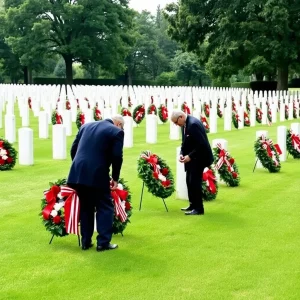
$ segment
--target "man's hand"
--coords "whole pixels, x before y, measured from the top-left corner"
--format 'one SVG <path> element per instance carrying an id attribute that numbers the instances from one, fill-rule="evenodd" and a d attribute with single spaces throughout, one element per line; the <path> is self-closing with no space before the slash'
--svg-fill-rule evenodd
<path id="1" fill-rule="evenodd" d="M 187 163 L 191 161 L 190 157 L 188 156 L 190 155 L 183 156 L 181 155 L 179 159 L 180 162 L 183 163 Z"/>
<path id="2" fill-rule="evenodd" d="M 118 181 L 111 180 L 110 184 L 111 188 L 112 191 L 116 190 L 118 186 Z"/>

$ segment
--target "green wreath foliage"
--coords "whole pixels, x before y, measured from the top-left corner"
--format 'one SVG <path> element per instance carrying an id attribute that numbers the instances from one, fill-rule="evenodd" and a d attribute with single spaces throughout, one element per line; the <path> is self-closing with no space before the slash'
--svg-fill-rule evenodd
<path id="1" fill-rule="evenodd" d="M 63 120 L 62 116 L 58 114 L 57 110 L 54 110 L 52 114 L 51 121 L 53 125 L 59 124 L 63 124 Z M 59 122 L 56 121 L 59 120 Z"/>
<path id="2" fill-rule="evenodd" d="M 220 104 L 218 104 L 217 107 L 217 114 L 219 118 L 222 118 L 223 116 L 223 114 L 220 107 Z"/>
<path id="3" fill-rule="evenodd" d="M 83 115 L 83 119 L 84 117 L 84 115 L 82 111 L 80 109 L 77 113 L 76 121 L 76 125 L 79 130 L 84 123 L 82 123 L 81 119 Z"/>
<path id="4" fill-rule="evenodd" d="M 269 170 L 270 173 L 274 173 L 279 172 L 281 168 L 280 159 L 277 151 L 272 142 L 269 138 L 264 138 L 269 145 L 271 150 L 274 154 L 278 163 L 278 165 L 273 161 L 272 157 L 269 156 L 268 153 L 267 149 L 264 148 L 263 143 L 263 137 L 258 137 L 254 144 L 254 147 L 255 153 L 257 157 L 260 161 L 263 167 Z"/>
<path id="5" fill-rule="evenodd" d="M 144 118 L 145 116 L 145 110 L 144 105 L 140 105 L 136 106 L 132 113 L 133 119 L 136 124 L 140 124 Z"/>
<path id="6" fill-rule="evenodd" d="M 230 165 L 233 170 L 234 171 L 231 171 L 226 163 L 222 163 L 224 164 L 219 168 L 218 172 L 220 176 L 220 177 L 227 185 L 231 187 L 235 187 L 240 185 L 240 180 L 241 180 L 237 165 L 234 158 L 230 155 L 230 153 L 226 151 L 225 150 L 226 153 L 226 158 L 230 164 Z M 224 150 L 222 150 L 217 147 L 216 147 L 214 149 L 213 147 L 214 160 L 214 164 L 216 165 L 220 158 L 221 151 L 224 151 Z"/>
<path id="7" fill-rule="evenodd" d="M 147 114 L 153 114 L 154 111 L 154 115 L 157 115 L 157 109 L 155 105 L 156 104 L 152 104 L 148 107 L 147 112 Z"/>
<path id="8" fill-rule="evenodd" d="M 122 107 L 121 110 L 121 115 L 124 116 L 130 116 L 131 118 L 132 115 L 129 109 L 128 108 Z"/>
<path id="9" fill-rule="evenodd" d="M 270 109 L 268 107 L 267 117 L 269 122 L 271 123 L 272 121 L 272 113 Z"/>
<path id="10" fill-rule="evenodd" d="M 250 119 L 248 114 L 245 110 L 244 115 L 244 125 L 245 127 L 249 127 L 250 125 Z"/>
<path id="11" fill-rule="evenodd" d="M 13 144 L 9 143 L 6 139 L 0 137 L 0 171 L 3 171 L 10 170 L 15 166 L 17 158 L 17 155 L 18 153 L 12 145 Z"/>
<path id="12" fill-rule="evenodd" d="M 53 235 L 60 237 L 62 237 L 68 235 L 66 231 L 65 224 L 64 203 L 65 199 L 62 198 L 56 197 L 56 203 L 62 205 L 59 205 L 60 209 L 52 209 L 56 211 L 57 215 L 58 216 L 54 216 L 54 217 L 50 215 L 49 219 L 45 219 L 43 216 L 43 211 L 48 204 L 46 200 L 45 195 L 44 198 L 40 201 L 42 201 L 41 206 L 41 211 L 39 215 L 41 216 L 42 222 L 46 229 L 48 231 Z M 53 183 L 51 182 L 49 183 L 50 187 L 47 191 L 51 190 L 56 192 L 57 195 L 61 191 L 61 186 L 66 185 L 66 179 L 59 179 Z"/>
<path id="13" fill-rule="evenodd" d="M 158 109 L 158 113 L 159 119 L 162 121 L 160 122 L 166 123 L 168 120 L 168 110 L 166 106 L 162 104 L 161 104 Z M 164 119 L 163 112 L 163 111 L 164 109 L 166 114 Z"/>
<path id="14" fill-rule="evenodd" d="M 291 154 L 294 159 L 300 159 L 300 144 L 299 147 L 295 149 L 293 144 L 292 137 L 293 134 L 291 130 L 288 130 L 287 135 L 286 141 L 287 149 L 288 153 Z M 294 139 L 295 138 L 300 141 L 300 137 L 299 135 L 295 135 Z"/>
<path id="15" fill-rule="evenodd" d="M 232 111 L 232 122 L 235 128 L 238 129 L 238 115 L 236 111 Z"/>
<path id="16" fill-rule="evenodd" d="M 288 120 L 289 116 L 289 109 L 288 105 L 285 105 L 285 119 Z"/>
<path id="17" fill-rule="evenodd" d="M 212 182 L 214 185 L 216 190 L 214 194 L 207 184 L 206 180 L 205 179 L 205 173 L 207 170 L 204 170 L 202 184 L 202 192 L 203 200 L 210 201 L 215 200 L 217 196 L 218 192 L 218 184 L 216 178 L 215 170 L 213 168 L 209 167 L 207 171 L 212 173 L 211 174 L 213 177 Z"/>
<path id="18" fill-rule="evenodd" d="M 256 120 L 258 123 L 262 123 L 262 112 L 260 108 L 256 108 Z"/>
<path id="19" fill-rule="evenodd" d="M 294 103 L 293 108 L 293 118 L 296 119 L 298 118 L 297 113 L 296 107 Z"/>
<path id="20" fill-rule="evenodd" d="M 149 151 L 143 151 L 140 156 L 137 163 L 138 177 L 143 180 L 150 193 L 159 198 L 166 199 L 172 195 L 175 190 L 174 185 L 174 179 L 171 170 L 165 161 L 161 158 L 155 154 L 153 154 Z M 165 185 L 163 184 L 161 180 L 157 178 L 157 174 L 155 174 L 154 170 L 152 165 L 145 160 L 142 156 L 143 155 L 147 156 L 152 155 L 157 159 L 157 165 L 159 165 L 161 174 L 166 178 Z"/>

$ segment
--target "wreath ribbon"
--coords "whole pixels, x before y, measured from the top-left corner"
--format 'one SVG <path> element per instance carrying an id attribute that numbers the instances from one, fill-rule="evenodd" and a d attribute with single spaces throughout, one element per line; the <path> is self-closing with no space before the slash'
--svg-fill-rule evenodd
<path id="1" fill-rule="evenodd" d="M 205 182 L 206 180 L 206 184 L 211 193 L 214 194 L 216 193 L 216 187 L 215 183 L 216 177 L 214 175 L 212 170 L 208 169 L 207 170 L 203 172 L 203 177 L 202 177 Z"/>
<path id="2" fill-rule="evenodd" d="M 300 139 L 299 135 L 293 134 L 291 135 L 292 143 L 292 144 L 295 150 L 299 152 L 300 152 Z M 0 146 L 1 148 L 1 144 Z"/>
<path id="3" fill-rule="evenodd" d="M 85 124 L 85 115 L 84 114 L 80 114 L 80 119 L 81 125 Z"/>
<path id="4" fill-rule="evenodd" d="M 44 219 L 47 220 L 50 218 L 50 215 L 56 202 L 57 196 L 60 191 L 59 187 L 58 186 L 54 186 L 50 189 L 44 192 L 44 194 L 47 204 L 45 208 L 44 208 L 42 212 L 43 216 Z"/>
<path id="5" fill-rule="evenodd" d="M 56 124 L 62 124 L 61 117 L 57 112 L 55 118 L 56 116 Z"/>
<path id="6" fill-rule="evenodd" d="M 62 197 L 67 197 L 64 207 L 65 213 L 65 220 L 66 232 L 70 234 L 74 234 L 78 235 L 79 233 L 78 227 L 79 219 L 79 213 L 80 209 L 79 202 L 79 198 L 75 190 L 69 187 L 65 186 L 64 185 L 61 189 L 61 193 Z"/>
<path id="7" fill-rule="evenodd" d="M 183 102 L 183 109 L 186 114 L 190 114 L 190 109 L 185 102 L 184 104 Z"/>
<path id="8" fill-rule="evenodd" d="M 164 107 L 163 106 L 161 113 L 162 111 L 162 116 L 165 121 L 168 117 L 168 112 L 166 108 Z"/>
<path id="9" fill-rule="evenodd" d="M 268 156 L 272 159 L 276 166 L 280 165 L 279 164 L 279 162 L 277 160 L 275 153 L 276 152 L 272 150 L 271 145 L 273 145 L 273 143 L 272 141 L 267 139 L 263 136 L 261 138 L 262 147 L 267 151 Z M 278 144 L 277 144 L 273 146 L 275 147 L 275 148 L 278 153 L 281 154 L 282 152 Z"/>
<path id="10" fill-rule="evenodd" d="M 119 189 L 115 189 L 117 190 L 111 192 L 111 196 L 114 202 L 115 214 L 119 218 L 121 222 L 125 222 L 127 219 L 127 214 L 124 207 L 122 205 L 122 201 L 125 201 L 128 195 L 128 192 L 124 190 Z"/>
<path id="11" fill-rule="evenodd" d="M 146 160 L 153 168 L 153 171 L 159 173 L 160 173 L 157 163 L 158 161 L 157 156 L 155 154 L 151 154 L 151 152 L 149 151 L 147 151 L 146 154 L 142 154 L 141 157 L 142 158 Z"/>
<path id="12" fill-rule="evenodd" d="M 228 167 L 228 169 L 229 167 L 231 174 L 234 170 L 231 165 L 227 158 L 227 156 L 228 152 L 223 149 L 221 145 L 222 144 L 217 144 L 217 148 L 221 149 L 220 150 L 219 157 L 219 159 L 216 165 L 216 169 L 219 170 L 222 166 L 225 163 Z"/>

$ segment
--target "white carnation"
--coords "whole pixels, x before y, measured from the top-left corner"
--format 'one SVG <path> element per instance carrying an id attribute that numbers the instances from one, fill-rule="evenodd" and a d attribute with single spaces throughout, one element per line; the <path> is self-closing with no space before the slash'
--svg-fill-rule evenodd
<path id="1" fill-rule="evenodd" d="M 158 176 L 159 180 L 164 181 L 162 182 L 166 181 L 166 177 L 164 176 L 160 173 Z"/>
<path id="2" fill-rule="evenodd" d="M 123 190 L 123 185 L 119 183 L 118 184 L 117 188 L 120 190 Z"/>
<path id="3" fill-rule="evenodd" d="M 61 208 L 62 207 L 60 203 L 56 203 L 53 208 L 55 209 L 53 210 L 59 211 Z"/>
<path id="4" fill-rule="evenodd" d="M 0 152 L 0 156 L 1 154 L 2 156 L 7 154 L 7 150 L 6 150 L 2 148 L 1 148 Z"/>
<path id="5" fill-rule="evenodd" d="M 50 214 L 53 218 L 54 217 L 58 215 L 57 211 L 56 210 L 52 210 Z"/>
<path id="6" fill-rule="evenodd" d="M 8 156 L 4 155 L 2 155 L 2 158 L 3 160 L 7 160 Z"/>

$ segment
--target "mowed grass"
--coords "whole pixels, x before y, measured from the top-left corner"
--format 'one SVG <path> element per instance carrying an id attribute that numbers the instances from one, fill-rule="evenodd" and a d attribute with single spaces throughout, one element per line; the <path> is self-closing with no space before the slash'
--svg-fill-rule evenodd
<path id="1" fill-rule="evenodd" d="M 259 125 L 241 130 L 223 131 L 223 120 L 219 120 L 219 134 L 209 134 L 209 139 L 224 138 L 229 141 L 229 151 L 236 160 L 241 174 L 241 186 L 234 189 L 220 184 L 217 200 L 205 204 L 206 215 L 202 216 L 186 216 L 179 210 L 188 204 L 183 200 L 177 200 L 175 194 L 166 201 L 170 212 L 165 211 L 162 201 L 145 192 L 142 210 L 138 211 L 142 182 L 137 176 L 136 163 L 141 150 L 149 149 L 163 157 L 176 174 L 176 147 L 180 145 L 180 141 L 170 141 L 168 137 L 169 124 L 158 125 L 158 144 L 152 145 L 145 144 L 145 123 L 134 129 L 134 149 L 124 149 L 124 160 L 122 176 L 130 186 L 134 209 L 131 221 L 124 233 L 124 238 L 120 235 L 114 236 L 112 242 L 119 244 L 119 250 L 97 254 L 94 248 L 85 252 L 78 247 L 76 235 L 56 239 L 49 245 L 51 234 L 45 230 L 39 216 L 43 191 L 48 188 L 48 182 L 67 176 L 71 160 L 52 160 L 52 140 L 38 140 L 37 118 L 31 117 L 31 127 L 34 131 L 34 166 L 21 166 L 17 164 L 12 171 L 0 172 L 1 191 L 0 196 L 1 213 L 0 222 L 0 299 L 279 299 L 300 299 L 300 263 L 300 241 L 299 237 L 300 223 L 299 211 L 300 179 L 300 161 L 289 157 L 278 174 L 271 174 L 261 168 L 252 173 L 255 158 L 253 148 L 256 130 L 269 130 L 269 136 L 276 142 L 277 124 L 270 127 Z M 74 138 L 68 137 L 68 152 Z M 17 127 L 21 127 L 21 120 L 17 117 Z M 289 126 L 292 120 L 279 124 Z M 4 136 L 4 130 L 0 128 L 0 136 Z M 74 136 L 77 131 L 74 124 Z"/>

